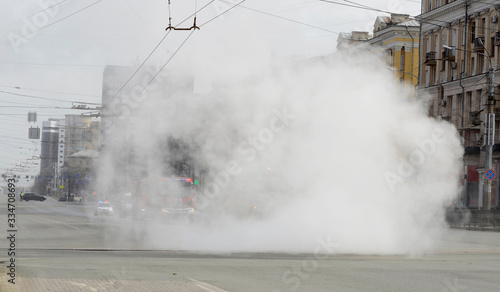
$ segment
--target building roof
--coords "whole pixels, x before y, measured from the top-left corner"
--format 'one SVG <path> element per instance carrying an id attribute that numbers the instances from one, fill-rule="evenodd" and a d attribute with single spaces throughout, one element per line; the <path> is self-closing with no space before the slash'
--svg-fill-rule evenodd
<path id="1" fill-rule="evenodd" d="M 75 158 L 82 158 L 95 159 L 99 157 L 99 152 L 94 150 L 82 150 L 71 155 L 68 157 Z"/>
<path id="2" fill-rule="evenodd" d="M 410 26 L 408 27 L 415 26 L 420 26 L 419 22 L 417 20 L 413 19 L 412 20 L 405 22 L 397 24 L 399 26 Z"/>
<path id="3" fill-rule="evenodd" d="M 413 26 L 417 27 L 421 25 L 419 23 L 417 20 L 409 18 L 409 15 L 393 15 L 389 16 L 379 16 L 377 17 L 375 22 L 375 26 L 379 23 L 381 24 L 382 28 L 382 29 L 387 27 L 390 26 L 409 26 L 409 27 Z M 402 22 L 394 22 L 393 19 L 402 19 L 406 18 L 409 20 Z"/>

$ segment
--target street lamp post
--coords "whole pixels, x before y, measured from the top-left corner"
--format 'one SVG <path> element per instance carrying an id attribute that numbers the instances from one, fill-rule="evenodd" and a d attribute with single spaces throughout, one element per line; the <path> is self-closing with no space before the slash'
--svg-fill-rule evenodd
<path id="1" fill-rule="evenodd" d="M 411 73 L 401 70 L 399 70 L 395 68 L 388 66 L 385 67 L 388 69 L 394 71 L 400 72 L 404 74 L 410 75 L 416 79 L 417 81 L 418 79 L 419 78 L 415 75 Z M 416 87 L 419 85 L 415 85 L 414 92 L 415 93 L 416 91 Z"/>

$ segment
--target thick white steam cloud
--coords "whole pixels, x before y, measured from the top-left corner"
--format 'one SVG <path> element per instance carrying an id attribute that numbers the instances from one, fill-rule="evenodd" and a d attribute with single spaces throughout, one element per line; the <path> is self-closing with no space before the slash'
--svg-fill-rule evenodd
<path id="1" fill-rule="evenodd" d="M 205 93 L 193 95 L 193 77 L 178 68 L 169 71 L 169 92 L 146 98 L 136 113 L 144 118 L 132 118 L 133 141 L 126 147 L 135 147 L 134 152 L 140 154 L 136 169 L 147 168 L 149 175 L 159 175 L 163 166 L 159 158 L 167 150 L 161 142 L 168 136 L 184 142 L 197 168 L 204 171 L 196 199 L 197 215 L 195 223 L 190 226 L 171 224 L 140 224 L 142 247 L 152 248 L 212 251 L 267 251 L 314 252 L 320 243 L 328 242 L 339 253 L 409 253 L 423 251 L 431 247 L 444 223 L 444 209 L 459 193 L 459 174 L 463 150 L 456 130 L 451 124 L 428 117 L 425 104 L 412 96 L 411 89 L 401 85 L 383 65 L 360 56 L 354 58 L 333 55 L 319 58 L 274 59 L 256 74 L 235 74 L 231 69 L 224 74 L 220 67 L 205 66 L 202 76 L 212 76 Z M 110 157 L 123 151 L 123 143 L 111 144 L 100 176 L 105 182 L 117 181 L 109 167 Z"/>

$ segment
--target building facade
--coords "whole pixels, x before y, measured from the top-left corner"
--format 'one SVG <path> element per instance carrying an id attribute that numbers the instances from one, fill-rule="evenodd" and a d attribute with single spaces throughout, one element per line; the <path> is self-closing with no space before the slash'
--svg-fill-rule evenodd
<path id="1" fill-rule="evenodd" d="M 499 53 L 500 39 L 500 23 L 498 19 L 500 11 L 500 4 L 496 1 L 483 0 L 479 1 L 473 0 L 463 1 L 427 0 L 422 2 L 422 13 L 419 18 L 421 25 L 419 96 L 429 100 L 429 114 L 434 117 L 451 122 L 459 130 L 465 148 L 463 190 L 459 204 L 474 208 L 482 208 L 484 178 L 486 134 L 489 127 L 486 123 L 489 111 L 488 104 L 494 108 L 492 113 L 497 113 L 497 118 L 491 128 L 498 129 L 499 114 L 495 99 L 500 76 L 494 74 L 500 63 Z M 494 130 L 493 167 L 498 172 L 498 162 L 500 158 L 500 147 L 497 130 Z M 493 181 L 491 207 L 498 207 L 498 178 Z"/>
<path id="2" fill-rule="evenodd" d="M 50 193 L 54 184 L 57 170 L 59 151 L 59 132 L 61 127 L 61 123 L 65 120 L 54 119 L 50 119 L 47 121 L 43 121 L 42 126 L 41 144 L 40 161 L 40 172 L 37 183 L 37 192 L 44 194 Z"/>
<path id="3" fill-rule="evenodd" d="M 98 156 L 100 144 L 100 123 L 93 121 L 91 117 L 79 115 L 65 115 L 65 132 L 64 142 L 65 146 L 63 167 L 61 171 L 61 184 L 66 188 L 65 191 L 73 194 L 83 192 L 94 178 L 94 158 Z M 89 159 L 87 153 L 92 153 L 92 159 Z"/>
<path id="4" fill-rule="evenodd" d="M 397 78 L 403 83 L 410 84 L 414 87 L 418 84 L 419 44 L 419 37 L 420 27 L 419 22 L 407 15 L 403 14 L 391 14 L 391 16 L 378 16 L 374 24 L 373 37 L 367 43 L 372 46 L 374 51 L 379 53 L 386 58 L 388 66 L 394 70 Z"/>
<path id="5" fill-rule="evenodd" d="M 394 73 L 401 83 L 409 84 L 415 87 L 418 82 L 419 48 L 419 37 L 420 25 L 416 20 L 405 14 L 391 14 L 391 16 L 380 16 L 375 19 L 373 34 L 366 32 L 354 31 L 350 33 L 340 33 L 337 42 L 337 49 L 341 52 L 345 50 L 360 49 L 362 52 L 367 50 L 383 59 L 389 70 L 395 71 Z"/>
<path id="6" fill-rule="evenodd" d="M 360 45 L 364 45 L 372 36 L 368 32 L 360 31 L 353 31 L 350 33 L 340 33 L 338 38 L 337 41 L 337 50 L 340 50 L 351 49 L 356 46 Z"/>

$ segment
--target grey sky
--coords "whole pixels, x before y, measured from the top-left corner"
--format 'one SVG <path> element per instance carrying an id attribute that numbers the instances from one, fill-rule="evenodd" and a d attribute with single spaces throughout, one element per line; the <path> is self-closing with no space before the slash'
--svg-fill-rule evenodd
<path id="1" fill-rule="evenodd" d="M 71 107 L 71 102 L 100 102 L 102 83 L 102 72 L 105 65 L 126 65 L 140 64 L 165 35 L 165 28 L 168 24 L 168 13 L 167 0 L 84 0 L 80 1 L 48 0 L 32 0 L 26 1 L 0 0 L 3 8 L 0 12 L 0 92 L 0 169 L 2 173 L 31 157 L 36 146 L 40 152 L 39 140 L 34 143 L 27 138 L 30 125 L 27 121 L 27 113 L 35 110 L 38 114 L 38 122 L 32 126 L 39 126 L 50 117 L 61 118 L 66 114 L 76 114 L 81 112 L 62 108 Z M 189 59 L 192 63 L 205 58 L 245 58 L 248 63 L 259 61 L 263 55 L 325 55 L 335 51 L 337 33 L 355 30 L 371 30 L 376 16 L 388 14 L 327 3 L 316 0 L 246 0 L 238 7 L 205 25 L 204 24 L 240 1 L 232 0 L 224 1 L 216 0 L 197 14 L 197 25 L 203 25 L 201 30 L 195 32 L 176 57 L 178 63 Z M 369 0 L 359 0 L 355 2 L 386 11 L 416 15 L 420 13 L 420 2 L 405 0 L 393 1 Z M 163 63 L 185 38 L 189 32 L 174 31 L 166 38 L 147 64 Z M 172 23 L 176 24 L 211 1 L 209 0 L 171 0 L 171 11 Z M 22 175 L 36 175 L 39 167 L 34 165 L 25 173 L 16 173 Z M 250 55 L 246 52 L 249 46 L 255 46 L 255 53 Z M 182 25 L 192 26 L 192 17 Z M 340 0 L 332 0 L 339 3 L 350 4 Z M 60 101 L 42 99 L 38 97 L 56 99 Z"/>

